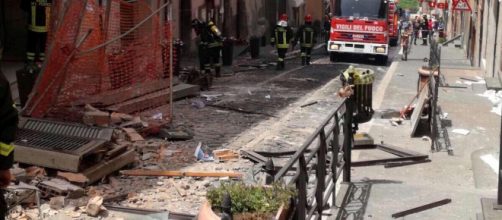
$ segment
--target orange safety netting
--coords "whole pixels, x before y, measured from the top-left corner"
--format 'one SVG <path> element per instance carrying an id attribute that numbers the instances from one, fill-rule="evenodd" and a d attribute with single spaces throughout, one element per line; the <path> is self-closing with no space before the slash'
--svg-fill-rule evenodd
<path id="1" fill-rule="evenodd" d="M 121 109 L 120 102 L 131 102 L 143 95 L 159 92 L 159 96 L 168 101 L 168 93 L 170 77 L 169 49 L 172 39 L 167 22 L 162 22 L 160 18 L 145 0 L 130 2 L 119 0 L 113 0 L 107 1 L 109 5 L 99 5 L 94 1 L 83 1 L 69 1 L 57 12 L 51 13 L 59 19 L 53 19 L 50 27 L 48 52 L 48 56 L 28 102 L 23 112 L 28 116 L 40 118 L 47 117 L 69 120 L 77 120 L 81 117 L 85 104 L 92 104 L 98 107 L 114 107 Z M 133 108 L 132 113 L 137 110 L 142 111 L 170 103 L 160 102 L 155 105 L 143 102 L 145 106 Z M 168 114 L 163 116 L 169 118 Z"/>

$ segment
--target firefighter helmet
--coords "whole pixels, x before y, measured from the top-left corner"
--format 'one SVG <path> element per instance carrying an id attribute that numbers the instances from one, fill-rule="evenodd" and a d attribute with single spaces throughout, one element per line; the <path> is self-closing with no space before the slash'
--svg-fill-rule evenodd
<path id="1" fill-rule="evenodd" d="M 306 22 L 310 22 L 308 23 L 312 22 L 312 16 L 309 14 L 308 14 L 304 17 L 305 21 Z"/>
<path id="2" fill-rule="evenodd" d="M 278 20 L 277 26 L 283 27 L 287 27 L 288 26 L 288 22 L 284 20 L 280 20 L 279 22 Z"/>
<path id="3" fill-rule="evenodd" d="M 288 19 L 288 15 L 285 13 L 283 13 L 280 17 L 279 21 L 280 20 L 283 21 L 287 21 Z"/>
<path id="4" fill-rule="evenodd" d="M 194 27 L 197 27 L 203 23 L 198 19 L 193 19 L 191 24 L 193 28 Z"/>

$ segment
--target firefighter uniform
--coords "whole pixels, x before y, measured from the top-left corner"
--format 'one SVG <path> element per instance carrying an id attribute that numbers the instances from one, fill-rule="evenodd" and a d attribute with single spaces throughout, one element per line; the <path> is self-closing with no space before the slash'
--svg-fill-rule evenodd
<path id="1" fill-rule="evenodd" d="M 199 37 L 198 49 L 200 69 L 208 74 L 212 73 L 211 72 L 212 67 L 215 71 L 216 76 L 220 76 L 221 66 L 221 56 L 222 42 L 221 33 L 218 29 L 213 22 L 206 23 L 195 19 L 192 21 L 192 25 L 196 33 Z"/>
<path id="2" fill-rule="evenodd" d="M 280 70 L 285 68 L 284 60 L 286 55 L 286 53 L 289 47 L 289 43 L 292 39 L 293 35 L 293 33 L 291 29 L 287 24 L 287 16 L 283 14 L 280 19 L 276 26 L 272 32 L 272 34 L 270 42 L 272 46 L 275 45 L 277 49 L 278 58 L 277 69 Z"/>
<path id="3" fill-rule="evenodd" d="M 14 108 L 10 89 L 10 85 L 1 71 L 0 72 L 0 140 L 0 220 L 4 219 L 7 212 L 7 206 L 2 193 L 1 192 L 1 188 L 7 186 L 10 180 L 10 173 L 9 169 L 12 167 L 14 155 L 13 156 L 14 146 L 10 144 L 14 139 L 18 121 L 18 114 L 16 109 Z"/>
<path id="4" fill-rule="evenodd" d="M 305 16 L 305 24 L 300 27 L 296 34 L 296 36 L 294 42 L 295 44 L 298 40 L 300 42 L 301 50 L 302 65 L 310 65 L 311 55 L 311 53 L 312 49 L 316 42 L 317 36 L 317 34 L 315 30 L 312 25 L 312 18 L 310 15 L 306 15 L 308 16 Z"/>
<path id="5" fill-rule="evenodd" d="M 21 7 L 24 11 L 28 13 L 28 39 L 26 57 L 28 63 L 33 63 L 37 61 L 43 62 L 45 59 L 45 49 L 47 38 L 48 25 L 50 24 L 50 19 L 52 0 L 22 0 Z"/>
<path id="6" fill-rule="evenodd" d="M 209 58 L 209 62 L 210 68 L 215 70 L 215 76 L 220 78 L 221 74 L 221 53 L 223 45 L 222 36 L 221 38 L 221 33 L 214 23 L 211 20 L 208 24 L 209 37 L 207 42 L 208 46 Z"/>

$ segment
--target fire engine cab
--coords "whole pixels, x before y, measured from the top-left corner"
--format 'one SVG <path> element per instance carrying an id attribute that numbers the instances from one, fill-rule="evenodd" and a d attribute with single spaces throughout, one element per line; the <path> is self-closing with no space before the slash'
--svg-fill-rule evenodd
<path id="1" fill-rule="evenodd" d="M 330 53 L 330 60 L 335 62 L 340 55 L 345 53 L 360 54 L 374 56 L 379 63 L 385 64 L 387 63 L 389 47 L 389 25 L 388 18 L 389 4 L 388 0 L 331 0 L 331 6 L 332 12 L 330 36 L 327 46 Z"/>

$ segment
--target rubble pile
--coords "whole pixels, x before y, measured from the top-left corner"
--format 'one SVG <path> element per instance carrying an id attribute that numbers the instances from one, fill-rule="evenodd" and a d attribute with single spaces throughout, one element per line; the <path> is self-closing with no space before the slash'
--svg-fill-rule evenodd
<path id="1" fill-rule="evenodd" d="M 226 174 L 240 177 L 243 170 L 239 160 L 239 153 L 229 149 L 213 150 L 200 142 L 194 142 L 192 132 L 184 127 L 169 128 L 158 116 L 149 118 L 119 113 L 107 113 L 88 105 L 83 121 L 86 125 L 114 129 L 110 139 L 80 162 L 85 169 L 77 172 L 21 163 L 11 169 L 16 181 L 8 188 L 11 211 L 9 217 L 13 219 L 48 219 L 55 218 L 72 219 L 91 218 L 120 219 L 105 208 L 109 205 L 131 208 L 175 210 L 177 212 L 196 214 L 199 207 L 204 201 L 207 189 L 230 179 Z M 162 171 L 175 173 L 164 176 L 121 175 L 118 171 L 129 169 L 136 171 Z M 190 172 L 177 170 L 185 164 L 197 162 L 198 160 L 202 166 L 201 170 Z M 120 163 L 108 163 L 112 158 L 118 158 Z M 130 160 L 121 156 L 130 151 Z"/>

